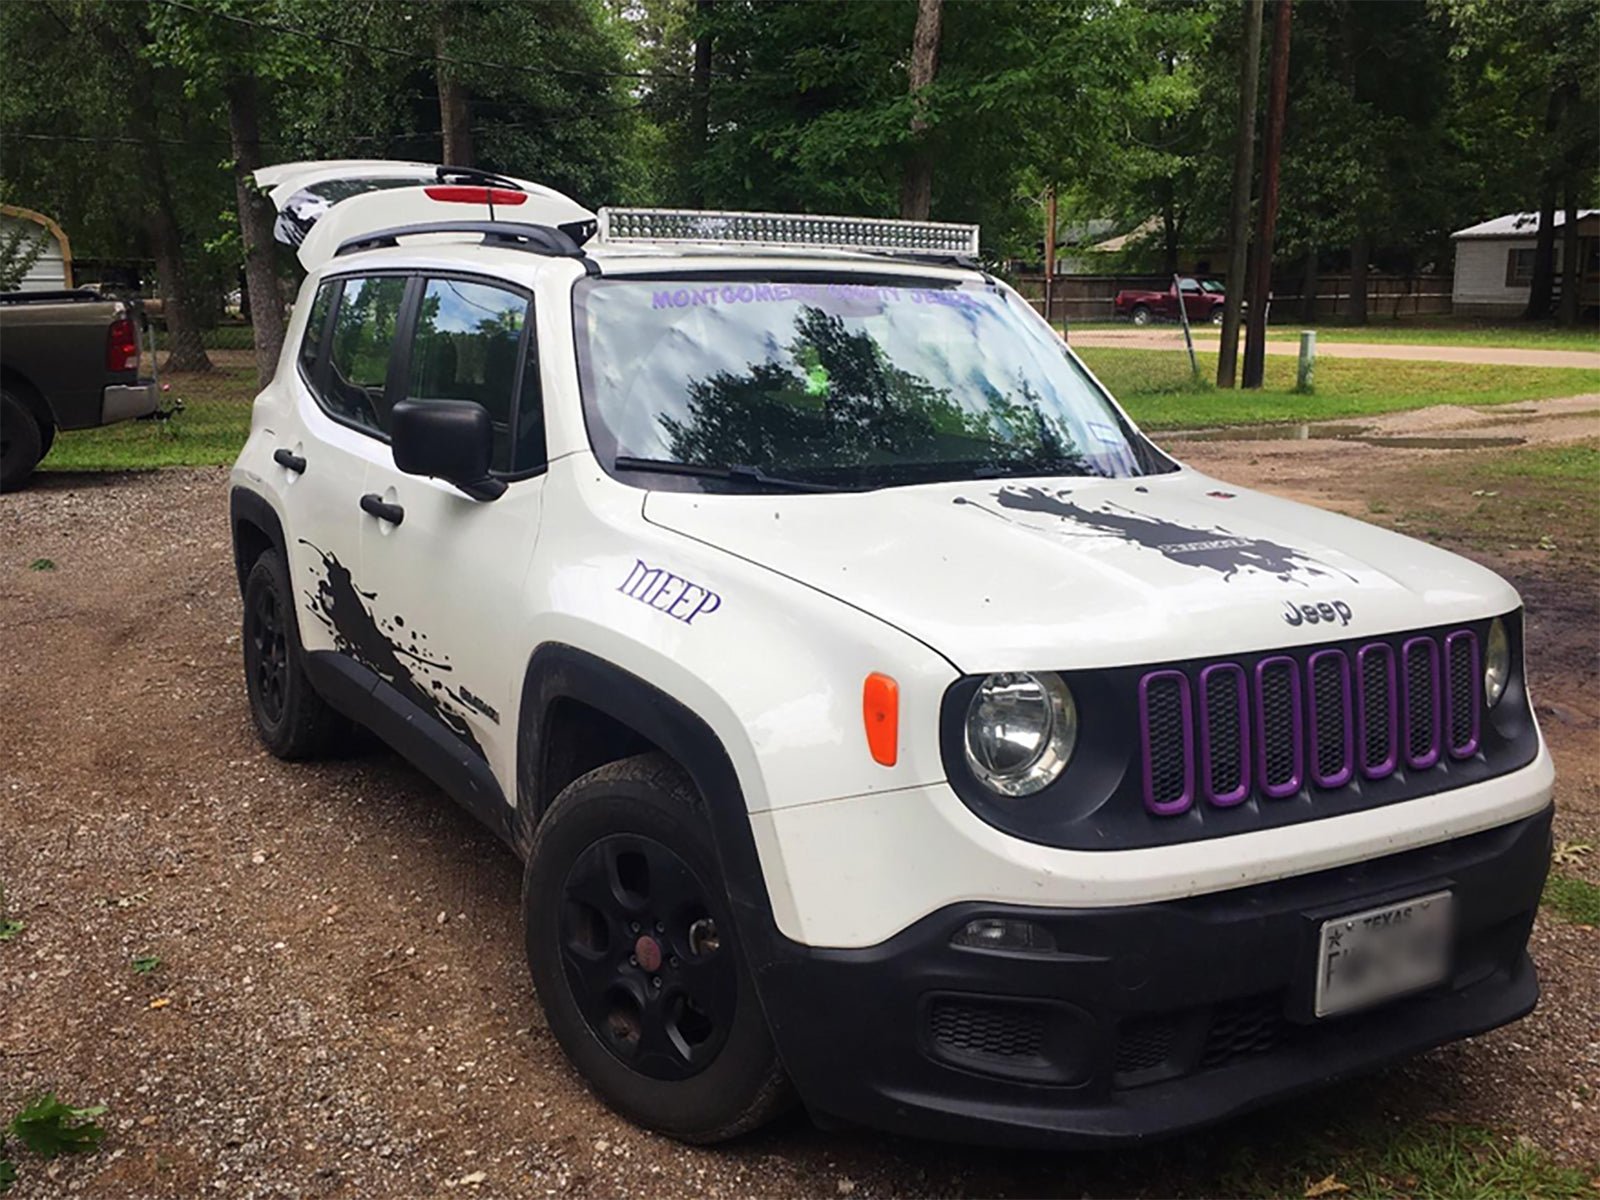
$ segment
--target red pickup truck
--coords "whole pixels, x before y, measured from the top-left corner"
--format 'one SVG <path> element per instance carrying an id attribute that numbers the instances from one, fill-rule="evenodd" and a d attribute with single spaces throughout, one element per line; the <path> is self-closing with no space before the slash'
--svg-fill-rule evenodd
<path id="1" fill-rule="evenodd" d="M 1190 324 L 1208 321 L 1216 326 L 1222 324 L 1225 296 L 1223 284 L 1217 281 L 1183 277 L 1163 291 L 1128 289 L 1118 292 L 1114 299 L 1114 312 L 1117 317 L 1130 319 L 1134 325 L 1144 326 L 1159 318 L 1179 320 L 1178 302 L 1180 293 Z"/>

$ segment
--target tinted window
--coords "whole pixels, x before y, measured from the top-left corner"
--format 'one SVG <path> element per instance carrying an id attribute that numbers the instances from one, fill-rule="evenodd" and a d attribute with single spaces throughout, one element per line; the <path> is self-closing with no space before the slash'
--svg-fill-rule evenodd
<path id="1" fill-rule="evenodd" d="M 1186 292 L 1197 292 L 1201 290 L 1199 283 L 1193 279 L 1186 278 L 1180 280 L 1180 290 Z"/>
<path id="2" fill-rule="evenodd" d="M 321 285 L 315 297 L 305 326 L 299 360 L 308 374 L 314 371 L 315 363 L 320 356 L 327 315 L 337 283 L 329 282 Z"/>
<path id="3" fill-rule="evenodd" d="M 330 368 L 326 385 L 319 393 L 324 404 L 333 414 L 373 429 L 380 428 L 387 372 L 406 285 L 404 277 L 346 278 L 331 334 L 329 354 Z"/>
<path id="4" fill-rule="evenodd" d="M 544 455 L 536 366 L 530 362 L 519 397 L 518 368 L 528 304 L 526 297 L 498 286 L 451 279 L 427 280 L 417 318 L 406 396 L 416 400 L 464 400 L 479 403 L 489 412 L 496 433 L 492 465 L 496 471 L 519 471 L 541 464 Z"/>

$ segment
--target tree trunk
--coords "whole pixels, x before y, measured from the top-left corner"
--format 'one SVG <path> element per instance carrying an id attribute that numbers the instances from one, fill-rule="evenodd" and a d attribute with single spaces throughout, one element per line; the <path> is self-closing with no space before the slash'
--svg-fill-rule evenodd
<path id="1" fill-rule="evenodd" d="M 275 373 L 285 334 L 283 305 L 279 286 L 273 230 L 275 213 L 272 204 L 256 189 L 251 175 L 262 163 L 255 77 L 244 74 L 231 80 L 225 89 L 228 106 L 237 202 L 245 259 L 245 279 L 254 338 L 258 387 L 265 388 Z"/>
<path id="2" fill-rule="evenodd" d="M 1564 267 L 1559 306 L 1560 324 L 1569 328 L 1578 324 L 1581 279 L 1581 265 L 1579 261 L 1578 210 L 1574 181 L 1569 177 L 1565 187 L 1565 213 L 1562 234 Z"/>
<path id="3" fill-rule="evenodd" d="M 1169 177 L 1161 181 L 1163 196 L 1161 217 L 1163 230 L 1164 274 L 1170 277 L 1179 273 L 1179 250 L 1178 227 L 1174 198 L 1173 180 Z"/>
<path id="4" fill-rule="evenodd" d="M 1242 39 L 1239 99 L 1229 224 L 1229 263 L 1226 276 L 1224 315 L 1217 373 L 1217 387 L 1233 388 L 1235 380 L 1241 310 L 1247 285 L 1248 239 L 1253 168 L 1254 132 L 1256 115 L 1263 0 L 1244 0 L 1244 35 Z"/>
<path id="5" fill-rule="evenodd" d="M 147 228 L 163 301 L 162 312 L 168 336 L 168 357 L 161 369 L 165 372 L 191 371 L 198 372 L 210 371 L 212 365 L 204 347 L 202 333 L 194 312 L 178 227 L 170 209 L 170 198 L 158 200 L 147 210 Z"/>
<path id="6" fill-rule="evenodd" d="M 709 27 L 713 0 L 695 0 L 695 13 L 697 29 L 691 79 L 690 114 L 690 135 L 693 149 L 691 175 L 690 199 L 692 207 L 703 208 L 706 202 L 704 157 L 709 147 L 709 111 L 713 58 L 713 36 Z"/>
<path id="7" fill-rule="evenodd" d="M 1263 386 L 1267 318 L 1270 304 L 1274 241 L 1278 204 L 1281 149 L 1286 115 L 1290 46 L 1291 0 L 1276 0 L 1266 127 L 1263 139 L 1262 195 L 1253 265 L 1241 386 L 1249 390 Z"/>
<path id="8" fill-rule="evenodd" d="M 1313 247 L 1307 250 L 1304 265 L 1301 298 L 1301 320 L 1308 324 L 1315 324 L 1317 315 L 1317 296 L 1319 284 L 1319 265 L 1317 248 Z"/>
<path id="9" fill-rule="evenodd" d="M 1557 205 L 1559 176 L 1561 172 L 1560 161 L 1552 157 L 1546 166 L 1541 181 L 1539 219 L 1529 300 L 1523 316 L 1531 320 L 1541 320 L 1551 316 L 1555 272 L 1555 214 Z M 1553 156 L 1553 146 L 1561 124 L 1565 101 L 1565 89 L 1558 87 L 1552 91 L 1547 108 L 1544 131 L 1544 145 Z"/>
<path id="10" fill-rule="evenodd" d="M 926 144 L 927 123 L 921 93 L 933 82 L 937 73 L 941 34 L 943 0 L 919 0 L 909 70 L 909 90 L 914 110 L 910 125 L 913 148 L 903 174 L 900 209 L 901 218 L 913 220 L 927 220 L 931 209 L 932 159 Z"/>
<path id="11" fill-rule="evenodd" d="M 1370 237 L 1364 232 L 1357 235 L 1352 244 L 1347 322 L 1354 325 L 1365 325 L 1368 321 L 1368 272 L 1370 253 Z"/>
<path id="12" fill-rule="evenodd" d="M 452 65 L 440 60 L 436 65 L 436 79 L 441 121 L 442 161 L 445 165 L 469 167 L 474 165 L 474 155 L 470 125 L 470 99 L 467 89 L 454 75 Z M 448 31 L 451 9 L 443 0 L 437 5 L 435 31 L 435 53 L 441 60 L 447 57 Z"/>

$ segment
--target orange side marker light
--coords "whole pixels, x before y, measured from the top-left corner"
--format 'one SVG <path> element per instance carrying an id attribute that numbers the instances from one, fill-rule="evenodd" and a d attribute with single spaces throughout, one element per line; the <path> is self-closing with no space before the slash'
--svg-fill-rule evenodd
<path id="1" fill-rule="evenodd" d="M 874 672 L 866 677 L 863 689 L 863 719 L 868 746 L 874 761 L 885 766 L 893 766 L 897 763 L 898 740 L 898 684 L 892 677 Z"/>

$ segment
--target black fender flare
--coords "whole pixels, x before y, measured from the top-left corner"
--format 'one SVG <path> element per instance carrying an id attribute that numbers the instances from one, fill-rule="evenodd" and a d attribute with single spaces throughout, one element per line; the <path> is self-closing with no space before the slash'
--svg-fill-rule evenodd
<path id="1" fill-rule="evenodd" d="M 751 967 L 757 974 L 780 940 L 738 775 L 723 743 L 707 723 L 682 703 L 645 680 L 597 656 L 565 644 L 547 642 L 530 655 L 522 688 L 517 749 L 517 812 L 515 838 L 518 851 L 525 856 L 539 818 L 540 779 L 547 751 L 546 734 L 551 706 L 560 699 L 575 700 L 627 726 L 680 763 L 705 801 L 725 887 Z"/>
<path id="2" fill-rule="evenodd" d="M 241 486 L 231 488 L 229 505 L 231 538 L 237 578 L 241 595 L 248 577 L 250 562 L 246 561 L 245 548 L 240 535 L 242 526 L 249 525 L 259 529 L 288 565 L 286 543 L 279 514 L 268 500 L 259 493 Z"/>

